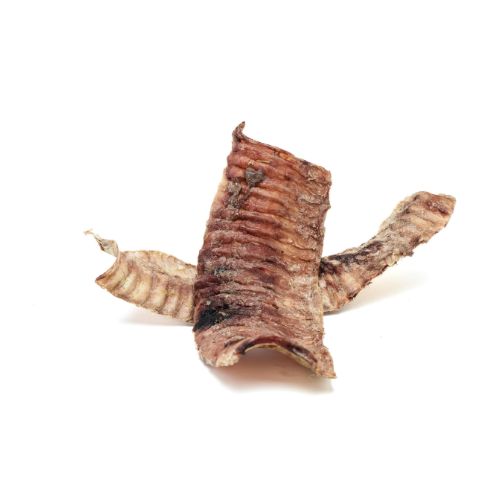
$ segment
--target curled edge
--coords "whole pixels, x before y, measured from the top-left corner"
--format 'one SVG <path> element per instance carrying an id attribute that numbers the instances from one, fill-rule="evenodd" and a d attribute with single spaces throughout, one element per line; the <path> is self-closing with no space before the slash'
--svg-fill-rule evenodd
<path id="1" fill-rule="evenodd" d="M 247 351 L 257 348 L 265 348 L 278 351 L 286 355 L 303 366 L 310 369 L 318 376 L 324 378 L 336 378 L 331 356 L 326 346 L 316 349 L 297 340 L 270 334 L 266 329 L 254 329 L 254 335 L 244 338 L 245 328 L 241 327 L 231 327 L 222 330 L 216 340 L 209 337 L 202 340 L 198 346 L 198 351 L 203 360 L 213 367 L 223 367 L 235 365 Z"/>
<path id="2" fill-rule="evenodd" d="M 194 307 L 193 296 L 196 273 L 195 266 L 188 264 L 173 256 L 157 251 L 134 251 L 120 252 L 116 241 L 104 239 L 90 230 L 83 232 L 94 236 L 101 250 L 115 257 L 115 262 L 107 271 L 95 280 L 98 285 L 116 297 L 155 313 L 183 320 L 187 322 L 193 323 Z"/>

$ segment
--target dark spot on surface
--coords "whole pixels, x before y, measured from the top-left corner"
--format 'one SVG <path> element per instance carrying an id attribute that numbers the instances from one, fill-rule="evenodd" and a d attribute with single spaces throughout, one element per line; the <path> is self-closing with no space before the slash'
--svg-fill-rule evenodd
<path id="1" fill-rule="evenodd" d="M 227 191 L 232 195 L 229 201 L 229 205 L 235 207 L 237 207 L 238 203 L 238 197 L 241 190 L 241 183 L 238 178 L 233 181 L 230 181 L 227 185 Z"/>
<path id="2" fill-rule="evenodd" d="M 345 253 L 329 256 L 321 260 L 319 271 L 319 275 L 321 276 L 325 274 L 334 274 L 335 265 L 327 261 L 335 261 L 348 266 L 354 263 L 359 263 L 358 257 L 366 257 L 371 254 L 375 253 L 383 247 L 383 242 L 376 240 L 366 244 L 356 253 Z"/>
<path id="3" fill-rule="evenodd" d="M 326 260 L 322 259 L 320 262 L 319 270 L 319 274 L 318 272 L 320 278 L 326 274 L 334 274 L 334 266 Z"/>
<path id="4" fill-rule="evenodd" d="M 252 189 L 265 179 L 265 174 L 263 168 L 257 171 L 250 167 L 246 169 L 246 170 L 243 176 L 238 176 L 235 180 L 228 183 L 226 189 L 231 195 L 228 205 L 238 210 L 244 203 L 250 194 Z M 241 179 L 244 179 L 247 183 L 247 188 L 246 192 L 243 196 L 239 197 L 242 188 Z"/>
<path id="5" fill-rule="evenodd" d="M 215 308 L 211 305 L 210 305 L 200 313 L 197 318 L 197 321 L 193 329 L 194 333 L 201 329 L 205 330 L 230 318 L 238 314 L 238 311 L 221 308 Z"/>
<path id="6" fill-rule="evenodd" d="M 357 261 L 357 254 L 350 253 L 347 253 L 343 254 L 338 254 L 331 257 L 330 260 L 335 260 L 347 265 L 352 263 L 353 262 Z"/>
<path id="7" fill-rule="evenodd" d="M 377 241 L 377 240 L 373 242 L 368 244 L 364 247 L 364 249 L 371 253 L 374 253 L 382 248 L 383 244 L 381 241 Z"/>
<path id="8" fill-rule="evenodd" d="M 255 187 L 257 185 L 264 180 L 265 176 L 263 168 L 257 171 L 252 168 L 247 168 L 244 175 L 246 181 L 247 181 L 249 188 Z"/>
<path id="9" fill-rule="evenodd" d="M 326 274 L 340 274 L 336 267 L 340 264 L 334 264 L 328 261 L 336 261 L 343 265 L 350 266 L 353 262 L 358 263 L 357 256 L 358 254 L 347 253 L 345 254 L 339 254 L 333 255 L 323 259 L 321 259 L 319 269 L 319 278 Z"/>
<path id="10" fill-rule="evenodd" d="M 420 241 L 420 235 L 417 235 L 412 238 L 411 239 L 409 243 L 410 248 L 414 248 L 418 246 L 419 244 L 424 242 L 425 241 Z"/>

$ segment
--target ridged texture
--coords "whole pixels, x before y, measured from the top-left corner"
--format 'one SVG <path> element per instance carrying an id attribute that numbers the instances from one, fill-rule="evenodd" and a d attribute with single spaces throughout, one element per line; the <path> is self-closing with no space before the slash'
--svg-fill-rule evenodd
<path id="1" fill-rule="evenodd" d="M 454 210 L 456 200 L 452 196 L 442 195 L 434 195 L 427 192 L 418 192 L 400 202 L 391 215 L 382 224 L 377 235 L 359 247 L 346 250 L 341 253 L 325 257 L 321 261 L 319 273 L 319 282 L 322 292 L 323 308 L 325 312 L 339 309 L 350 301 L 376 277 L 383 273 L 387 268 L 394 265 L 405 256 L 411 256 L 418 245 L 425 243 L 446 226 Z"/>
<path id="2" fill-rule="evenodd" d="M 312 369 L 318 376 L 335 377 L 331 356 L 323 343 L 323 311 L 318 279 L 326 213 L 330 206 L 328 196 L 331 183 L 330 173 L 323 168 L 295 157 L 286 151 L 257 142 L 244 136 L 242 123 L 233 133 L 233 148 L 211 209 L 203 244 L 198 260 L 198 275 L 195 285 L 195 338 L 201 358 L 213 366 L 233 365 L 249 348 L 264 347 L 279 350 Z"/>
<path id="3" fill-rule="evenodd" d="M 446 226 L 453 212 L 455 199 L 450 196 L 421 192 L 413 195 L 400 202 L 393 213 L 382 225 L 378 234 L 365 244 L 322 259 L 319 271 L 319 282 L 324 312 L 338 310 L 356 297 L 358 293 L 389 267 L 405 256 L 412 255 L 414 247 L 426 242 Z M 196 274 L 196 267 L 171 256 L 158 251 L 145 251 L 133 252 L 129 251 L 120 254 L 121 265 L 116 261 L 112 268 L 98 278 L 97 283 L 117 297 L 156 313 L 192 322 L 194 317 L 194 304 L 193 297 Z M 142 293 L 132 294 L 130 289 L 122 287 L 116 280 L 129 278 L 129 269 L 133 273 L 138 268 L 144 282 L 141 288 Z M 115 256 L 119 253 L 116 242 L 95 236 L 98 242 L 106 242 L 108 250 L 100 243 L 102 249 Z M 254 219 L 258 216 L 262 222 L 273 221 L 262 214 L 253 214 Z M 436 201 L 444 210 L 437 213 L 432 208 Z M 290 231 L 291 224 L 284 219 L 281 226 Z M 154 275 L 154 286 L 148 288 L 148 284 Z M 246 213 L 240 210 L 239 214 L 241 218 L 248 217 Z M 181 295 L 175 293 L 175 287 L 181 288 Z M 139 280 L 134 277 L 133 282 L 137 284 Z M 165 297 L 165 302 L 160 305 L 161 300 Z M 148 295 L 144 300 L 146 289 Z M 181 297 L 180 302 L 175 297 Z"/>
<path id="4" fill-rule="evenodd" d="M 115 241 L 102 239 L 98 235 L 94 236 L 101 249 L 117 258 L 110 269 L 96 279 L 96 283 L 116 297 L 159 314 L 193 322 L 194 305 L 193 300 L 194 282 L 196 275 L 196 268 L 172 256 L 156 251 L 136 251 L 120 252 Z M 89 231 L 85 234 L 93 234 Z"/>

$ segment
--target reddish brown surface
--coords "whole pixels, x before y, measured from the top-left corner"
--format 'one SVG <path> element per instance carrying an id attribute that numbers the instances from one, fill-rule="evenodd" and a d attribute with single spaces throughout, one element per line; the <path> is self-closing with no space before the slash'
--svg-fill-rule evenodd
<path id="1" fill-rule="evenodd" d="M 446 226 L 454 210 L 455 198 L 445 195 L 435 195 L 420 191 L 400 202 L 389 218 L 385 221 L 377 235 L 363 245 L 321 259 L 319 270 L 319 280 L 324 312 L 338 310 L 353 299 L 376 277 L 405 256 L 411 256 L 418 245 L 426 242 Z M 196 278 L 196 267 L 172 256 L 156 251 L 120 252 L 114 240 L 104 240 L 96 236 L 102 249 L 117 257 L 115 264 L 96 280 L 99 285 L 117 297 L 156 313 L 192 322 L 194 317 L 194 285 Z M 233 204 L 240 205 L 242 197 L 235 196 Z M 240 218 L 246 217 L 246 213 L 239 211 Z"/>
<path id="2" fill-rule="evenodd" d="M 101 249 L 116 257 L 114 265 L 96 280 L 99 285 L 117 297 L 156 313 L 196 323 L 194 329 L 197 346 L 203 359 L 215 366 L 232 365 L 248 350 L 255 347 L 277 349 L 325 377 L 335 377 L 331 356 L 323 344 L 322 313 L 340 308 L 349 302 L 377 276 L 406 256 L 411 256 L 417 246 L 428 241 L 446 226 L 454 210 L 455 199 L 451 196 L 419 192 L 401 201 L 373 238 L 359 247 L 320 259 L 323 241 L 325 216 L 329 206 L 330 173 L 321 167 L 296 158 L 286 151 L 257 142 L 243 135 L 243 123 L 233 132 L 233 149 L 213 203 L 197 268 L 174 257 L 158 251 L 119 252 L 116 242 L 94 235 Z"/>
<path id="3" fill-rule="evenodd" d="M 323 310 L 318 280 L 318 273 L 322 249 L 326 213 L 330 206 L 328 196 L 331 183 L 330 173 L 323 168 L 299 159 L 287 152 L 249 139 L 242 133 L 243 123 L 233 132 L 233 148 L 212 206 L 203 245 L 198 258 L 198 276 L 195 283 L 195 339 L 201 356 L 211 365 L 224 366 L 234 364 L 246 350 L 258 346 L 278 349 L 313 369 L 321 377 L 335 377 L 330 353 L 323 345 Z"/>

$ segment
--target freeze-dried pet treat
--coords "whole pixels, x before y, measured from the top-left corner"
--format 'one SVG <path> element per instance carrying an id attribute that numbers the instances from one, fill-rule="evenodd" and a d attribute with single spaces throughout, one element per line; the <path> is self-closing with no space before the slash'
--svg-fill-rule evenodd
<path id="1" fill-rule="evenodd" d="M 324 377 L 335 377 L 330 352 L 323 346 L 322 312 L 338 309 L 350 301 L 374 278 L 403 257 L 411 255 L 415 247 L 425 242 L 447 225 L 454 209 L 454 197 L 421 192 L 404 199 L 381 226 L 377 235 L 362 246 L 320 259 L 331 174 L 323 168 L 298 159 L 285 151 L 249 139 L 242 133 L 243 123 L 233 132 L 233 149 L 213 203 L 197 268 L 174 257 L 157 251 L 120 252 L 115 241 L 94 236 L 101 249 L 117 258 L 112 267 L 96 279 L 96 283 L 117 297 L 156 313 L 194 322 L 195 339 L 201 356 L 213 366 L 232 365 L 250 348 L 264 347 L 281 351 Z"/>
<path id="2" fill-rule="evenodd" d="M 323 346 L 323 311 L 318 279 L 318 272 L 323 242 L 326 212 L 330 207 L 328 195 L 331 184 L 331 174 L 323 168 L 295 157 L 286 151 L 257 142 L 245 136 L 242 123 L 233 133 L 233 147 L 212 205 L 202 248 L 199 255 L 195 291 L 195 339 L 201 357 L 212 366 L 226 366 L 234 364 L 247 350 L 257 347 L 276 349 L 290 356 L 322 377 L 335 377 L 332 360 L 327 348 Z"/>
<path id="3" fill-rule="evenodd" d="M 405 256 L 411 256 L 415 248 L 419 245 L 426 242 L 446 226 L 453 212 L 456 200 L 452 196 L 442 195 L 435 195 L 425 192 L 418 192 L 399 203 L 389 218 L 384 221 L 380 227 L 378 234 L 361 246 L 322 259 L 319 272 L 319 281 L 322 292 L 323 308 L 325 312 L 339 309 L 351 300 L 376 277 L 381 274 L 390 266 L 394 265 Z"/>
<path id="4" fill-rule="evenodd" d="M 454 210 L 455 198 L 445 195 L 434 195 L 424 192 L 416 193 L 399 203 L 389 218 L 383 223 L 379 232 L 374 238 L 359 247 L 346 250 L 338 254 L 322 258 L 319 270 L 319 281 L 324 312 L 337 310 L 354 299 L 371 281 L 405 256 L 411 256 L 415 247 L 426 242 L 446 226 Z M 116 296 L 157 313 L 193 322 L 194 312 L 193 289 L 188 295 L 187 290 L 194 287 L 196 276 L 196 267 L 166 254 L 156 251 L 148 251 L 122 253 L 120 260 L 127 263 L 128 268 L 134 268 L 133 261 L 140 269 L 144 264 L 144 255 L 149 263 L 145 272 L 157 272 L 158 266 L 155 262 L 160 262 L 161 272 L 165 275 L 155 281 L 155 296 L 169 298 L 170 302 L 175 296 L 168 289 L 170 281 L 169 276 L 176 276 L 182 278 L 184 294 L 189 299 L 182 302 L 182 307 L 164 307 L 165 303 L 151 309 L 149 300 L 138 301 L 130 300 L 127 295 L 119 294 L 120 288 L 114 293 L 114 282 L 110 279 L 121 269 L 116 265 L 101 277 L 96 280 L 99 285 L 111 292 Z M 118 248 L 114 240 L 104 240 L 96 236 L 97 242 L 107 242 L 107 248 Z M 188 271 L 179 276 L 179 268 Z M 162 262 L 171 262 L 168 267 Z M 119 255 L 109 251 L 114 256 Z M 170 269 L 174 274 L 168 274 Z M 416 219 L 417 224 L 411 222 Z"/>
<path id="5" fill-rule="evenodd" d="M 187 321 L 192 321 L 194 309 L 193 298 L 193 285 L 196 274 L 196 268 L 172 256 L 156 251 L 120 252 L 116 241 L 103 239 L 87 230 L 85 234 L 93 234 L 101 249 L 112 256 L 116 257 L 116 261 L 110 269 L 96 279 L 97 284 L 115 296 L 133 304 L 143 307 L 153 312 Z"/>

